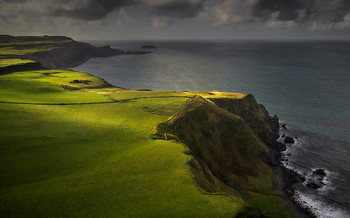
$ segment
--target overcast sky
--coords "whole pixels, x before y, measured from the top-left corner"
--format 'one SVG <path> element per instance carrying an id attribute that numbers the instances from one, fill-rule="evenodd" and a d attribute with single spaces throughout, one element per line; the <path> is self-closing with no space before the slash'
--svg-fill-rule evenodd
<path id="1" fill-rule="evenodd" d="M 23 35 L 65 35 L 80 40 L 90 40 L 95 39 L 108 40 L 131 39 L 350 39 L 350 0 L 44 0 L 0 0 L 0 34 Z"/>

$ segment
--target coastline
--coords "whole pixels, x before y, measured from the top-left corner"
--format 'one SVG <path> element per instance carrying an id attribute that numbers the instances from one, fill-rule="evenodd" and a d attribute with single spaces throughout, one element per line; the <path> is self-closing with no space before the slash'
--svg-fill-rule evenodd
<path id="1" fill-rule="evenodd" d="M 283 201 L 286 208 L 293 214 L 297 217 L 315 217 L 311 216 L 310 212 L 306 210 L 299 205 L 290 198 L 292 191 L 289 195 L 286 191 L 292 184 L 293 176 L 291 172 L 288 172 L 288 169 L 285 169 L 280 163 L 280 152 L 276 150 L 271 149 L 271 159 L 272 165 L 271 167 L 273 171 L 273 180 L 274 194 L 278 197 Z M 115 87 L 107 82 L 102 78 L 96 76 L 90 75 L 96 77 L 102 79 L 105 83 L 107 87 L 92 87 L 95 88 L 100 88 Z M 78 66 L 85 62 L 91 58 L 88 58 L 82 61 L 75 60 L 76 62 L 72 65 Z M 64 67 L 64 69 L 70 68 L 71 66 L 67 67 Z"/>
<path id="2" fill-rule="evenodd" d="M 294 193 L 294 189 L 292 186 L 301 178 L 297 174 L 283 166 L 280 161 L 281 157 L 281 152 L 276 149 L 270 149 L 271 155 L 272 166 L 271 167 L 273 171 L 273 184 L 274 194 L 279 197 L 280 200 L 282 200 L 285 206 L 295 217 L 302 218 L 316 218 L 316 216 L 310 211 L 302 207 L 302 206 L 292 199 Z"/>
<path id="3" fill-rule="evenodd" d="M 283 166 L 280 161 L 281 159 L 281 151 L 269 147 L 271 156 L 270 158 L 271 164 L 271 168 L 273 172 L 273 178 L 272 178 L 274 194 L 282 201 L 288 211 L 292 213 L 295 217 L 300 218 L 317 218 L 314 214 L 308 210 L 302 207 L 302 206 L 292 199 L 294 190 L 291 186 L 298 182 L 296 181 L 300 178 L 297 174 Z M 105 79 L 85 72 L 85 73 L 94 77 L 100 78 L 102 80 L 110 87 L 125 89 L 126 88 L 115 86 L 107 82 Z M 76 67 L 91 59 L 89 58 L 83 62 L 75 63 L 73 67 Z M 66 70 L 71 70 L 69 66 L 63 69 Z M 97 88 L 102 88 L 100 87 L 94 87 Z M 151 91 L 150 89 L 146 91 Z"/>

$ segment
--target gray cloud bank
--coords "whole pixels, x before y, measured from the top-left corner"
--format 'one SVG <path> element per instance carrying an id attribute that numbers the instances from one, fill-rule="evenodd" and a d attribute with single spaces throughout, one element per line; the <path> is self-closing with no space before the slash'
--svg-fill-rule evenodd
<path id="1" fill-rule="evenodd" d="M 150 20 L 155 28 L 160 29 L 169 26 L 176 25 L 177 21 L 183 21 L 187 19 L 204 24 L 208 24 L 212 26 L 227 26 L 233 24 L 239 24 L 252 23 L 263 24 L 264 28 L 288 28 L 312 30 L 339 30 L 350 29 L 350 0 L 52 0 L 48 1 L 36 0 L 0 0 L 0 24 L 5 25 L 11 18 L 13 23 L 20 19 L 22 23 L 29 22 L 24 16 L 32 20 L 39 16 L 48 17 L 60 20 L 65 19 L 70 19 L 79 22 L 99 22 L 108 18 L 114 12 L 121 11 L 124 16 L 136 19 Z M 146 17 L 140 17 L 141 15 L 130 12 L 134 8 L 140 8 L 146 11 Z M 124 9 L 129 9 L 126 13 Z M 112 16 L 114 20 L 117 17 Z M 17 20 L 13 18 L 17 16 Z"/>
<path id="2" fill-rule="evenodd" d="M 310 26 L 321 25 L 327 25 L 330 27 L 348 27 L 350 22 L 350 0 L 178 0 L 166 0 L 159 1 L 154 10 L 159 15 L 181 18 L 192 17 L 196 17 L 201 21 L 207 22 L 216 25 L 225 25 L 233 23 L 252 22 L 266 22 L 271 25 L 275 23 L 280 25 L 284 24 L 287 26 L 301 26 L 306 25 Z"/>

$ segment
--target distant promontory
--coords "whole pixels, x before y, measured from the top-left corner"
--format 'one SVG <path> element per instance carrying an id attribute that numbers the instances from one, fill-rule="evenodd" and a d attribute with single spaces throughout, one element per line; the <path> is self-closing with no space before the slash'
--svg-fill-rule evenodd
<path id="1" fill-rule="evenodd" d="M 30 59 L 40 63 L 45 67 L 49 68 L 60 69 L 68 68 L 77 66 L 83 63 L 93 57 L 105 57 L 118 55 L 135 54 L 143 54 L 151 52 L 139 51 L 125 51 L 118 49 L 111 48 L 109 45 L 96 47 L 86 43 L 76 41 L 69 37 L 63 36 L 20 36 L 0 35 L 0 47 L 6 52 L 0 52 L 0 58 L 21 58 Z"/>

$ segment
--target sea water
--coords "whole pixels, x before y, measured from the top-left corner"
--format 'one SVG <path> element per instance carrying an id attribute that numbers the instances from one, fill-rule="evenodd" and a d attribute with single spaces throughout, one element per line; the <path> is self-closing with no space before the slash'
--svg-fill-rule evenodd
<path id="1" fill-rule="evenodd" d="M 295 199 L 305 207 L 309 208 L 319 217 L 350 217 L 350 41 L 150 41 L 112 41 L 108 42 L 89 42 L 98 45 L 109 44 L 113 47 L 128 50 L 141 50 L 142 44 L 154 44 L 158 49 L 147 49 L 153 53 L 142 55 L 127 55 L 104 58 L 94 58 L 73 70 L 86 72 L 104 79 L 115 86 L 134 89 L 190 91 L 212 90 L 249 93 L 253 94 L 259 103 L 263 103 L 271 115 L 277 114 L 282 122 L 286 124 L 288 129 L 281 129 L 281 134 L 286 134 L 297 138 L 295 143 L 288 145 L 285 153 L 285 166 L 297 172 L 307 179 L 311 176 L 313 170 L 321 168 L 325 170 L 324 186 L 317 190 L 309 188 L 304 184 L 298 186 Z"/>

